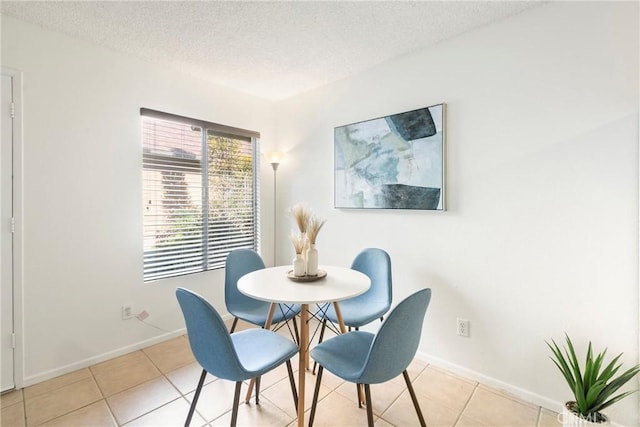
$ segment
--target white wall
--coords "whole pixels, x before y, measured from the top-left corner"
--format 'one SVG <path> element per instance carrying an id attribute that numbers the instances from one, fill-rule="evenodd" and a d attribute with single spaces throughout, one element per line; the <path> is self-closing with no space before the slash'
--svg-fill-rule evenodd
<path id="1" fill-rule="evenodd" d="M 610 356 L 622 352 L 627 367 L 639 359 L 638 230 L 638 2 L 551 3 L 378 67 L 366 73 L 277 104 L 277 141 L 289 156 L 279 171 L 280 187 L 290 189 L 279 200 L 283 209 L 303 200 L 328 221 L 318 239 L 321 262 L 348 265 L 357 252 L 368 245 L 385 248 L 393 260 L 395 303 L 421 287 L 432 287 L 433 296 L 419 350 L 421 355 L 433 362 L 497 386 L 554 409 L 571 395 L 548 355 L 545 339 L 562 340 L 565 330 L 582 350 L 590 339 L 598 349 L 608 346 Z M 371 211 L 333 209 L 333 127 L 435 104 L 447 103 L 447 212 Z M 637 393 L 610 410 L 615 421 L 628 425 L 640 424 Z M 294 227 L 289 217 L 280 216 L 279 262 L 288 262 L 292 253 L 284 233 Z M 471 338 L 460 338 L 454 333 L 457 316 L 471 320 Z"/>
<path id="2" fill-rule="evenodd" d="M 23 71 L 23 216 L 20 220 L 23 236 L 23 331 L 18 331 L 23 343 L 23 384 L 28 385 L 172 336 L 134 320 L 121 321 L 120 307 L 124 303 L 132 304 L 136 312 L 146 309 L 152 315 L 147 321 L 169 332 L 181 331 L 184 325 L 173 291 L 178 286 L 190 287 L 208 297 L 224 312 L 222 270 L 144 284 L 142 274 L 143 252 L 142 232 L 141 147 L 139 108 L 145 107 L 261 132 L 264 149 L 273 138 L 275 121 L 272 103 L 242 95 L 99 47 L 10 18 L 2 15 L 2 65 Z M 266 237 L 271 235 L 271 216 L 264 218 Z M 269 185 L 264 212 L 272 196 Z M 266 178 L 271 179 L 271 168 L 262 170 Z M 271 248 L 271 239 L 264 242 Z"/>

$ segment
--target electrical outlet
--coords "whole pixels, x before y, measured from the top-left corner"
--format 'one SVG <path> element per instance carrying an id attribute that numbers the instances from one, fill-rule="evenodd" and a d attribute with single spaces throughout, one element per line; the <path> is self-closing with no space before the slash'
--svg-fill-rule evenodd
<path id="1" fill-rule="evenodd" d="M 133 316 L 133 309 L 131 305 L 123 305 L 121 308 L 121 312 L 122 320 L 124 320 L 131 319 Z"/>
<path id="2" fill-rule="evenodd" d="M 470 335 L 470 322 L 467 320 L 458 318 L 457 321 L 457 335 L 465 337 L 469 337 Z"/>

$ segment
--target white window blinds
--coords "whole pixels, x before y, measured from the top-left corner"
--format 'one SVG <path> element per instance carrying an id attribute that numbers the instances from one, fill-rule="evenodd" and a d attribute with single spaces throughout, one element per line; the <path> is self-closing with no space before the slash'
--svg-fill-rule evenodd
<path id="1" fill-rule="evenodd" d="M 227 254 L 237 248 L 258 249 L 258 178 L 256 157 L 258 133 L 149 110 L 141 108 L 143 148 L 143 180 L 144 280 L 148 281 L 223 267 Z"/>

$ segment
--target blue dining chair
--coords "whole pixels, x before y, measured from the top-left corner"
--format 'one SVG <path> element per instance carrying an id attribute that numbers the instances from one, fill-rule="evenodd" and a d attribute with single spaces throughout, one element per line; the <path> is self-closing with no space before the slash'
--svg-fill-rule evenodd
<path id="1" fill-rule="evenodd" d="M 264 328 L 268 314 L 270 303 L 252 298 L 243 294 L 238 290 L 237 283 L 242 276 L 250 272 L 265 268 L 265 264 L 258 253 L 249 249 L 237 249 L 228 254 L 225 265 L 225 302 L 227 310 L 234 318 L 230 331 L 234 332 L 239 319 Z M 298 329 L 295 318 L 300 311 L 300 305 L 277 304 L 271 324 L 273 325 L 285 321 L 292 320 L 295 339 L 299 339 Z"/>
<path id="2" fill-rule="evenodd" d="M 290 359 L 299 352 L 297 345 L 290 340 L 272 331 L 261 329 L 248 329 L 232 334 L 228 332 L 223 320 L 215 309 L 202 297 L 186 289 L 177 288 L 176 295 L 185 320 L 190 346 L 194 356 L 203 369 L 184 425 L 189 427 L 207 372 L 219 378 L 236 382 L 231 421 L 231 427 L 236 425 L 241 386 L 243 381 L 256 378 L 256 404 L 259 404 L 259 380 L 262 375 L 281 365 L 286 363 L 295 406 L 297 411 L 297 396 Z"/>
<path id="3" fill-rule="evenodd" d="M 326 369 L 345 381 L 364 385 L 368 426 L 373 427 L 373 415 L 370 390 L 370 384 L 384 383 L 402 373 L 421 425 L 426 426 L 422 413 L 406 369 L 414 357 L 418 346 L 425 314 L 431 298 L 431 289 L 422 289 L 403 300 L 393 309 L 376 334 L 363 331 L 354 331 L 334 337 L 318 345 L 310 351 L 311 356 L 319 365 L 311 410 L 309 418 L 309 427 L 313 425 L 323 370 Z"/>
<path id="4" fill-rule="evenodd" d="M 390 309 L 392 302 L 392 284 L 391 259 L 387 252 L 378 248 L 368 248 L 361 251 L 352 262 L 351 269 L 361 272 L 368 276 L 371 281 L 371 285 L 368 291 L 363 294 L 351 299 L 340 301 L 340 308 L 345 326 L 357 329 L 379 318 L 382 320 L 384 315 Z M 337 323 L 338 319 L 332 304 L 330 304 L 324 316 L 330 321 Z"/>
<path id="5" fill-rule="evenodd" d="M 352 327 L 357 330 L 361 327 L 379 318 L 381 321 L 392 305 L 392 283 L 391 260 L 387 252 L 378 248 L 368 248 L 363 250 L 357 255 L 352 263 L 351 268 L 361 272 L 368 276 L 371 282 L 369 290 L 363 294 L 356 297 L 338 302 L 344 323 L 351 331 Z M 318 317 L 322 318 L 322 324 L 319 336 L 319 342 L 323 341 L 325 331 L 327 327 L 327 320 L 335 324 L 338 320 L 333 304 L 329 304 Z M 313 373 L 317 367 L 314 363 Z"/>

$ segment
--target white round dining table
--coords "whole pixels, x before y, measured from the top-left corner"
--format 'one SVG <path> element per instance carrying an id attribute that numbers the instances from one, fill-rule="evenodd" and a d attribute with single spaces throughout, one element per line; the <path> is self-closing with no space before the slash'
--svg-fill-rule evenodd
<path id="1" fill-rule="evenodd" d="M 302 281 L 290 279 L 287 273 L 291 270 L 291 266 L 279 266 L 256 270 L 243 276 L 238 280 L 237 285 L 240 292 L 253 298 L 271 303 L 265 326 L 268 330 L 277 303 L 296 304 L 301 304 L 300 321 L 299 366 L 298 405 L 298 426 L 304 426 L 305 396 L 305 373 L 309 365 L 308 358 L 309 336 L 309 304 L 333 303 L 338 319 L 341 332 L 346 332 L 338 302 L 365 293 L 370 287 L 370 278 L 359 271 L 344 267 L 325 265 L 320 265 L 319 270 L 326 273 L 326 277 L 313 281 Z M 251 394 L 251 387 L 247 395 L 247 400 Z"/>
<path id="2" fill-rule="evenodd" d="M 370 279 L 364 273 L 348 268 L 336 266 L 325 266 L 321 265 L 318 269 L 327 273 L 326 277 L 315 281 L 295 281 L 287 277 L 287 272 L 291 270 L 291 266 L 280 266 L 256 270 L 241 277 L 238 281 L 238 289 L 244 294 L 259 300 L 276 303 L 301 304 L 312 304 L 339 301 L 357 296 L 367 291 L 370 286 Z"/>

